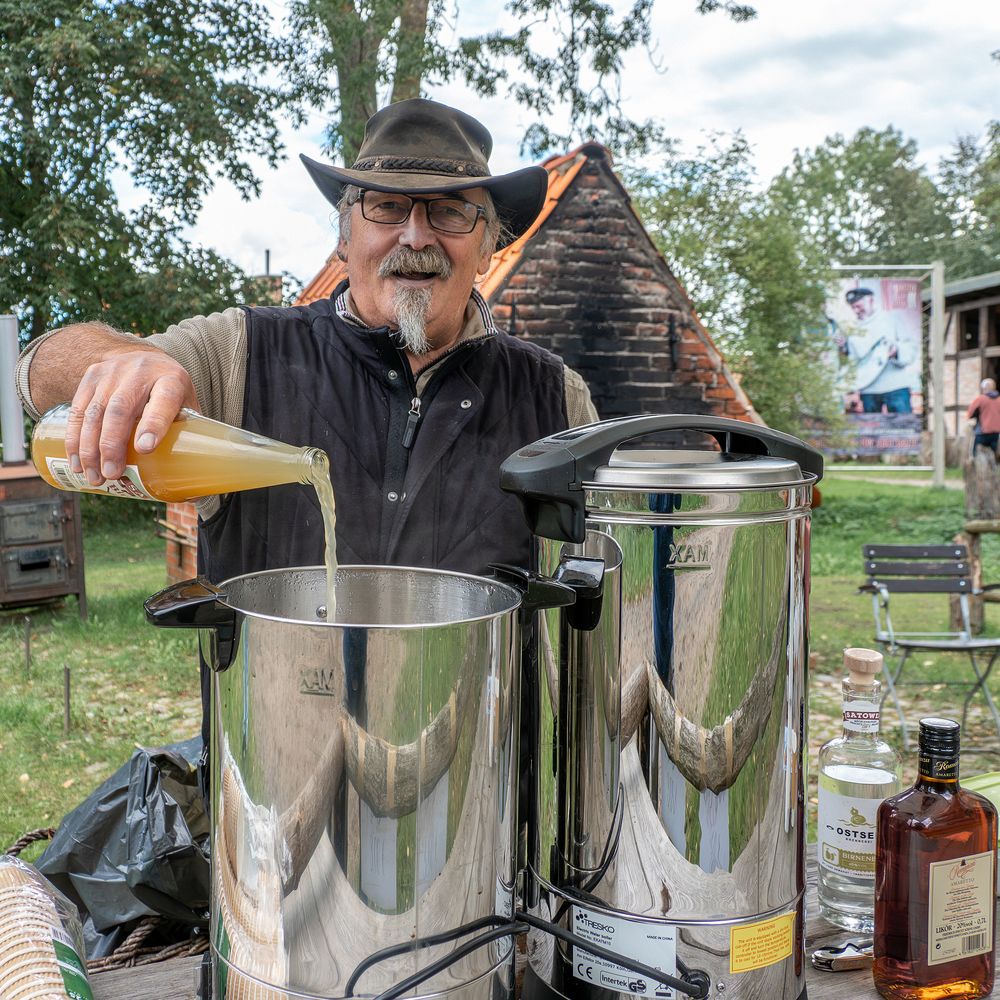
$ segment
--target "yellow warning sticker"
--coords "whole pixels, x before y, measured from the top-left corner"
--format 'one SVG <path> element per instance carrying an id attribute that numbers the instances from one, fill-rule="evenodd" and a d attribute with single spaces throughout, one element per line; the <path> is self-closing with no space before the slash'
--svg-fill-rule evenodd
<path id="1" fill-rule="evenodd" d="M 762 922 L 730 928 L 730 973 L 740 973 L 770 966 L 790 956 L 793 949 L 793 933 L 795 914 L 791 912 Z"/>

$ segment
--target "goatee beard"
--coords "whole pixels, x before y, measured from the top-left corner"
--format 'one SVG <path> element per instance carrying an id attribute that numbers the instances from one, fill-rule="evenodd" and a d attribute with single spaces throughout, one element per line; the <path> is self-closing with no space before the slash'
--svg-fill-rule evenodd
<path id="1" fill-rule="evenodd" d="M 399 342 L 404 349 L 415 356 L 427 354 L 432 349 L 426 335 L 426 321 L 432 297 L 432 289 L 428 287 L 415 287 L 397 286 L 393 296 Z M 380 277 L 405 276 L 439 276 L 445 279 L 450 277 L 453 269 L 450 261 L 441 249 L 435 246 L 430 246 L 418 251 L 404 245 L 393 249 L 380 263 L 378 273 Z"/>
<path id="2" fill-rule="evenodd" d="M 393 299 L 398 327 L 398 336 L 401 346 L 408 352 L 416 356 L 427 354 L 431 349 L 426 333 L 426 320 L 432 297 L 432 290 L 428 288 L 404 288 L 396 288 Z"/>

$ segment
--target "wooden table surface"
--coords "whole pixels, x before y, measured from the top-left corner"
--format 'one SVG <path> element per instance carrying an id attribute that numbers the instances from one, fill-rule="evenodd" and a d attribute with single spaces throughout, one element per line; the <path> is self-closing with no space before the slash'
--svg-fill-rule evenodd
<path id="1" fill-rule="evenodd" d="M 151 965 L 102 973 L 91 977 L 95 1000 L 137 1000 L 155 997 L 159 1000 L 196 1000 L 202 956 L 169 960 Z M 858 936 L 834 927 L 817 915 L 815 848 L 810 844 L 807 857 L 807 984 L 809 1000 L 866 1000 L 879 997 L 873 985 L 870 969 L 832 973 L 815 970 L 808 961 L 809 956 L 814 949 L 821 946 L 836 946 Z"/>

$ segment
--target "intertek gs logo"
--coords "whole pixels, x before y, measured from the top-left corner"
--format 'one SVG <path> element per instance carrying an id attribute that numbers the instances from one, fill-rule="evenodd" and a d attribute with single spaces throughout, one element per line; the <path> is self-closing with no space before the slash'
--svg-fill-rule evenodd
<path id="1" fill-rule="evenodd" d="M 707 542 L 687 543 L 670 543 L 665 567 L 675 570 L 698 569 L 711 569 L 711 545 Z"/>

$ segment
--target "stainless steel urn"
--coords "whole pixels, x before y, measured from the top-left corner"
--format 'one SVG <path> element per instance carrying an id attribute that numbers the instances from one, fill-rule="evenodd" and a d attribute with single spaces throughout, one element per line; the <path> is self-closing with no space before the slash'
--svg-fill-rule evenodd
<path id="1" fill-rule="evenodd" d="M 146 602 L 147 616 L 157 625 L 206 628 L 212 667 L 212 942 L 216 1000 L 397 996 L 497 1000 L 513 995 L 513 952 L 510 934 L 464 952 L 466 944 L 513 913 L 519 616 L 536 600 L 555 603 L 574 599 L 570 588 L 523 574 L 523 588 L 483 577 L 400 567 L 339 567 L 336 585 L 336 611 L 327 615 L 326 577 L 322 568 L 278 570 L 237 577 L 214 588 L 195 580 L 169 589 Z"/>
<path id="2" fill-rule="evenodd" d="M 804 795 L 809 527 L 812 487 L 823 474 L 820 453 L 793 438 L 754 425 L 711 417 L 664 415 L 606 421 L 546 438 L 508 458 L 501 471 L 503 487 L 520 495 L 533 530 L 542 537 L 542 571 L 568 553 L 601 558 L 605 565 L 603 592 L 596 601 L 541 613 L 537 670 L 525 679 L 523 716 L 532 750 L 533 828 L 529 841 L 527 903 L 588 941 L 683 978 L 706 995 L 736 1000 L 804 997 L 803 953 L 805 812 Z M 679 994 L 579 947 L 536 937 L 530 943 L 524 997 L 599 1000 L 639 995 L 673 998 Z M 707 434 L 718 442 L 714 450 L 653 450 L 651 434 Z"/>

